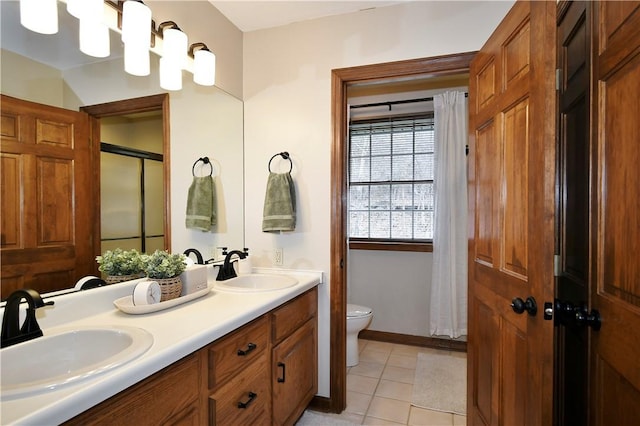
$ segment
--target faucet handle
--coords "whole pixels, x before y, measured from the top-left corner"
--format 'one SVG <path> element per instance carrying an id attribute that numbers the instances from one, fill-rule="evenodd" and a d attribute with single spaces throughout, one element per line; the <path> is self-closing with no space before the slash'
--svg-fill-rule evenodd
<path id="1" fill-rule="evenodd" d="M 44 302 L 37 291 L 30 289 L 20 289 L 13 292 L 8 298 L 6 303 L 2 321 L 2 330 L 0 342 L 0 347 L 6 347 L 35 338 L 44 336 L 37 322 L 35 314 L 36 309 L 40 308 L 47 305 L 54 305 L 53 301 Z M 28 306 L 26 310 L 26 317 L 21 327 L 19 324 L 19 306 L 22 299 L 26 299 Z"/>

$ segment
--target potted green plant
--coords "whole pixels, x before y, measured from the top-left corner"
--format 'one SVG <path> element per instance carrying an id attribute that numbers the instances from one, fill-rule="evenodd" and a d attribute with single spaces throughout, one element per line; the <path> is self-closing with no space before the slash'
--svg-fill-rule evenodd
<path id="1" fill-rule="evenodd" d="M 171 254 L 167 251 L 156 250 L 153 254 L 143 256 L 144 266 L 145 273 L 150 280 L 157 281 L 161 288 L 162 293 L 161 298 L 161 302 L 179 297 L 182 290 L 182 283 L 180 275 L 186 268 L 186 256 L 182 254 Z"/>
<path id="2" fill-rule="evenodd" d="M 143 255 L 134 249 L 126 250 L 115 248 L 117 249 L 105 251 L 101 256 L 97 256 L 96 260 L 99 266 L 98 269 L 106 275 L 105 281 L 110 284 L 136 279 L 144 276 L 144 262 Z"/>

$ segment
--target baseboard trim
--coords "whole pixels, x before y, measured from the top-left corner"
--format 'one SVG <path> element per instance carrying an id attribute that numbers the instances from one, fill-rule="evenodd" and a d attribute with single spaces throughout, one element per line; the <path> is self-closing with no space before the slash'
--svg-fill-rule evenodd
<path id="1" fill-rule="evenodd" d="M 316 411 L 328 413 L 330 412 L 334 412 L 332 399 L 330 398 L 315 395 L 307 407 Z"/>
<path id="2" fill-rule="evenodd" d="M 467 352 L 467 342 L 454 340 L 421 336 L 408 335 L 404 334 L 370 330 L 365 329 L 359 333 L 359 337 L 365 339 L 377 341 L 416 346 L 447 350 L 461 352 Z"/>

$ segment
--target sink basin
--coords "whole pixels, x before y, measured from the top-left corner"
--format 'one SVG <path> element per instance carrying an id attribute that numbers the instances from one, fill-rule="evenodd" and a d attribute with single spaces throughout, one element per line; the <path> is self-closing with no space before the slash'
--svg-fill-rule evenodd
<path id="1" fill-rule="evenodd" d="M 278 290 L 290 287 L 298 283 L 297 279 L 291 277 L 286 275 L 274 274 L 247 274 L 223 281 L 215 281 L 214 289 L 235 292 L 261 292 Z"/>
<path id="2" fill-rule="evenodd" d="M 2 398 L 27 396 L 50 390 L 55 390 L 65 385 L 72 384 L 116 368 L 140 356 L 150 348 L 153 342 L 153 336 L 145 330 L 136 327 L 120 326 L 98 326 L 94 327 L 77 327 L 58 331 L 50 335 L 44 329 L 44 336 L 0 350 L 0 373 L 1 383 L 0 390 Z"/>

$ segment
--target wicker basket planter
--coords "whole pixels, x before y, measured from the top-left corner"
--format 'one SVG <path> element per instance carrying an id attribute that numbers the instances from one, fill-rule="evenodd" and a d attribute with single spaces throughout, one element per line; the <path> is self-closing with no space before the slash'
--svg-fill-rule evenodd
<path id="1" fill-rule="evenodd" d="M 161 289 L 161 302 L 174 299 L 180 297 L 182 290 L 182 282 L 180 276 L 169 278 L 150 278 L 150 280 L 158 282 Z"/>
<path id="2" fill-rule="evenodd" d="M 138 273 L 140 274 L 122 275 L 109 275 L 105 277 L 105 280 L 106 284 L 114 284 L 127 281 L 138 279 L 143 277 L 146 275 L 143 273 Z"/>

